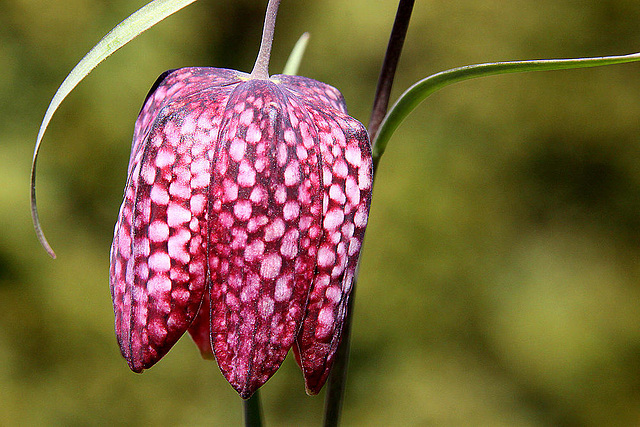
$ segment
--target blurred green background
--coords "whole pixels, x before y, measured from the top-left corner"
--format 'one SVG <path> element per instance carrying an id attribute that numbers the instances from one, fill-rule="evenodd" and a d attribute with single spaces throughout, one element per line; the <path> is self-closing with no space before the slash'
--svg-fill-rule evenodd
<path id="1" fill-rule="evenodd" d="M 628 426 L 640 421 L 640 63 L 595 69 L 494 77 L 457 84 L 432 96 L 406 121 L 393 138 L 380 167 L 363 258 L 355 314 L 352 360 L 343 419 L 345 425 Z M 41 220 L 59 259 L 51 261 L 35 240 L 28 207 L 28 172 L 37 128 L 54 91 L 73 66 L 109 29 L 144 4 L 144 0 L 2 0 L 0 8 L 0 425 L 240 425 L 242 403 L 212 362 L 204 361 L 186 336 L 157 366 L 141 375 L 131 373 L 119 353 L 112 328 L 113 316 L 108 285 L 108 250 L 125 180 L 133 124 L 148 88 L 163 70 L 201 64 L 250 71 L 257 52 L 265 0 L 199 1 L 144 34 L 97 68 L 68 98 L 52 121 L 40 155 L 38 189 Z M 394 89 L 394 97 L 420 77 L 455 66 L 499 60 L 622 54 L 640 50 L 640 3 L 636 0 L 464 0 L 453 2 L 417 1 Z M 270 71 L 280 71 L 295 40 L 305 30 L 313 36 L 300 73 L 340 88 L 353 116 L 367 123 L 379 67 L 395 12 L 395 1 L 283 1 Z M 280 371 L 261 389 L 267 422 L 272 425 L 319 425 L 324 398 L 305 396 L 298 366 L 289 357 Z"/>

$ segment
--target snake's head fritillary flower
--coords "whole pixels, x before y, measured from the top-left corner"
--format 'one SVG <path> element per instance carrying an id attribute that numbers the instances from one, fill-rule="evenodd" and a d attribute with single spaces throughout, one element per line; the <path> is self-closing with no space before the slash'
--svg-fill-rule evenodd
<path id="1" fill-rule="evenodd" d="M 343 97 L 335 88 L 308 78 L 284 75 L 268 77 L 225 69 L 192 67 L 169 71 L 161 75 L 149 94 L 136 123 L 124 197 L 116 226 L 111 251 L 110 284 L 114 306 L 116 335 L 122 352 L 132 370 L 139 373 L 161 359 L 187 330 L 205 357 L 214 356 L 224 376 L 243 398 L 248 398 L 277 371 L 292 346 L 300 363 L 308 392 L 315 395 L 325 382 L 338 346 L 367 221 L 372 187 L 372 164 L 370 144 L 365 127 L 347 114 Z"/>

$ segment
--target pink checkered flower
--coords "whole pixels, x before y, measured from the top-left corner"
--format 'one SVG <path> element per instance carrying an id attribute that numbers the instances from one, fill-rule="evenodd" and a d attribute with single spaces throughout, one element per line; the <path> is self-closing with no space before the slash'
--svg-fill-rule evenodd
<path id="1" fill-rule="evenodd" d="M 372 163 L 369 139 L 365 127 L 347 114 L 343 96 L 333 87 L 307 78 L 280 74 L 264 79 L 233 70 L 210 68 L 185 68 L 164 73 L 151 90 L 136 123 L 125 191 L 111 250 L 110 285 L 114 304 L 116 333 L 121 350 L 131 369 L 138 373 L 160 360 L 188 329 L 204 357 L 214 355 L 223 374 L 243 398 L 248 398 L 275 373 L 292 346 L 303 371 L 307 391 L 315 395 L 326 381 L 340 338 L 367 220 L 372 186 Z"/>

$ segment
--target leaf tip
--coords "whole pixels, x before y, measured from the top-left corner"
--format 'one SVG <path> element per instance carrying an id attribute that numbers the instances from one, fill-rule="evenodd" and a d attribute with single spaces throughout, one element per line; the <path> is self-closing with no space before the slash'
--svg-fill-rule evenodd
<path id="1" fill-rule="evenodd" d="M 37 207 L 32 203 L 32 218 L 36 235 L 39 241 L 42 246 L 52 259 L 56 259 L 56 255 L 47 240 L 42 229 L 38 216 Z"/>

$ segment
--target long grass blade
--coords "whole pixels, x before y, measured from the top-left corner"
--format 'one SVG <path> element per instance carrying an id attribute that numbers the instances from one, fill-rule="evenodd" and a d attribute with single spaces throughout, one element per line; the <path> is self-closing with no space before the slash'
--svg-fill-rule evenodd
<path id="1" fill-rule="evenodd" d="M 61 84 L 50 103 L 43 118 L 37 137 L 32 160 L 30 184 L 30 198 L 32 219 L 37 237 L 44 248 L 52 258 L 56 257 L 43 232 L 39 219 L 36 201 L 36 164 L 39 151 L 44 134 L 53 115 L 67 95 L 101 62 L 117 50 L 142 33 L 167 17 L 197 0 L 156 0 L 149 3 L 131 15 L 114 28 L 89 51 L 73 69 Z"/>
<path id="2" fill-rule="evenodd" d="M 310 35 L 307 31 L 300 36 L 294 47 L 284 67 L 283 74 L 290 75 L 297 75 L 303 56 L 309 41 Z"/>
<path id="3" fill-rule="evenodd" d="M 430 76 L 416 83 L 404 92 L 389 111 L 373 141 L 373 154 L 374 162 L 377 163 L 384 152 L 389 140 L 397 128 L 412 111 L 431 94 L 442 88 L 454 83 L 470 79 L 500 74 L 534 71 L 544 71 L 592 67 L 626 63 L 640 61 L 640 52 L 628 55 L 584 58 L 518 61 L 500 62 L 471 65 L 447 70 Z"/>

